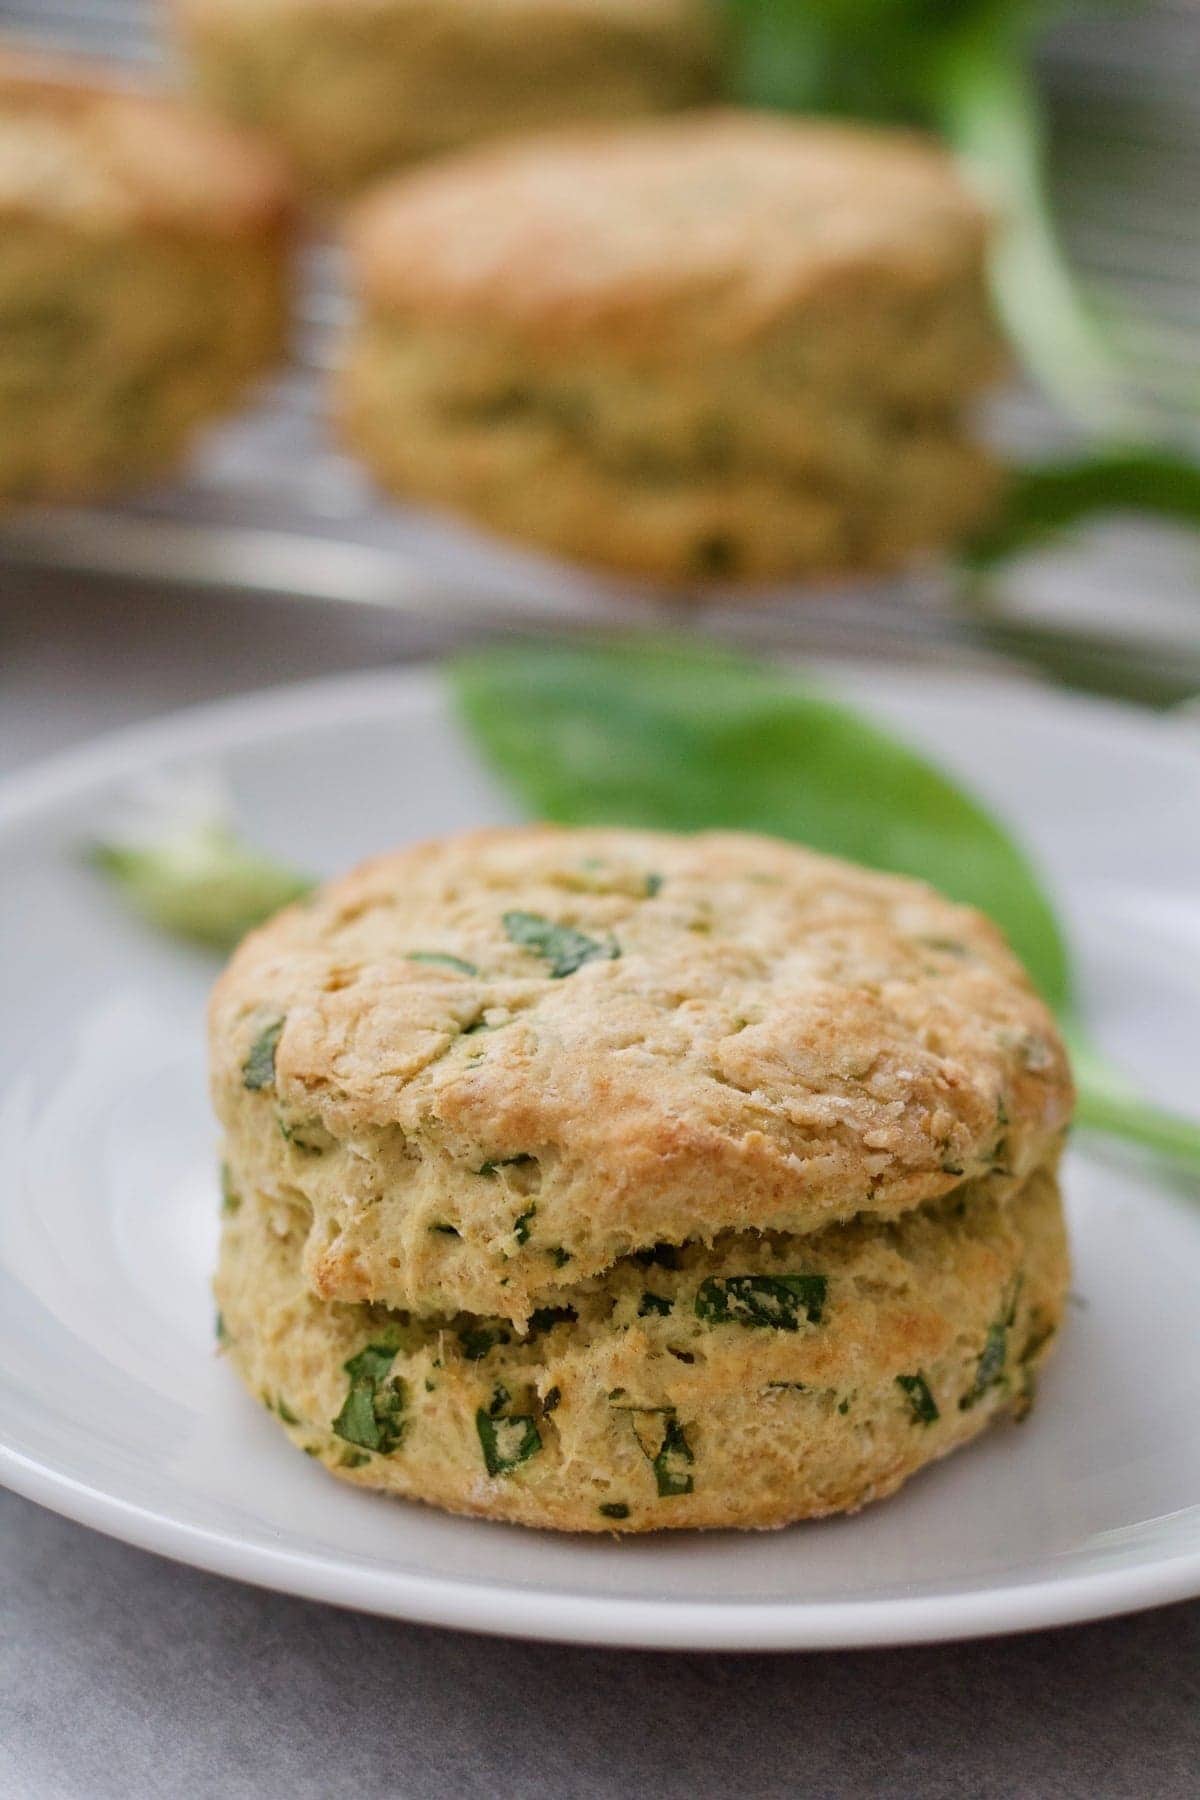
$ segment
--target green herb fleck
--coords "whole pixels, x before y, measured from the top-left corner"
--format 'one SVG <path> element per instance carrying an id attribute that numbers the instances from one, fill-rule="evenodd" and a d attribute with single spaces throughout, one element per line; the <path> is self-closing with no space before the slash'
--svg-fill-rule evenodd
<path id="1" fill-rule="evenodd" d="M 514 1224 L 514 1237 L 518 1245 L 523 1246 L 529 1241 L 531 1223 L 536 1214 L 537 1209 L 535 1204 L 531 1204 L 516 1220 Z"/>
<path id="2" fill-rule="evenodd" d="M 989 1326 L 983 1349 L 980 1355 L 971 1387 L 959 1400 L 959 1408 L 963 1411 L 969 1410 L 992 1388 L 1004 1379 L 1009 1331 L 1014 1321 L 1021 1283 L 1019 1276 L 1014 1285 L 1011 1299 L 997 1319 Z"/>
<path id="3" fill-rule="evenodd" d="M 827 1290 L 827 1280 L 822 1274 L 802 1274 L 785 1276 L 747 1275 L 722 1278 L 708 1277 L 696 1293 L 695 1310 L 698 1317 L 711 1324 L 737 1323 L 749 1327 L 768 1327 L 789 1331 L 797 1331 L 801 1311 L 811 1325 L 820 1323 Z"/>
<path id="4" fill-rule="evenodd" d="M 680 1265 L 679 1247 L 669 1244 L 661 1243 L 634 1253 L 632 1259 L 642 1267 L 658 1266 L 671 1271 L 677 1270 Z"/>
<path id="5" fill-rule="evenodd" d="M 626 1520 L 630 1514 L 630 1508 L 626 1503 L 618 1502 L 601 1503 L 598 1510 L 602 1516 L 616 1520 Z"/>
<path id="6" fill-rule="evenodd" d="M 668 1298 L 649 1291 L 644 1291 L 641 1297 L 638 1308 L 638 1317 L 645 1317 L 653 1315 L 662 1316 L 667 1316 L 671 1313 L 673 1302 Z"/>
<path id="7" fill-rule="evenodd" d="M 229 1334 L 225 1325 L 222 1312 L 218 1310 L 215 1315 L 214 1326 L 216 1341 L 222 1345 L 230 1341 Z"/>
<path id="8" fill-rule="evenodd" d="M 344 1370 L 350 1377 L 350 1387 L 342 1409 L 332 1425 L 333 1433 L 347 1442 L 384 1455 L 391 1454 L 399 1445 L 403 1432 L 403 1414 L 406 1396 L 405 1385 L 401 1379 L 388 1377 L 397 1353 L 395 1347 L 384 1344 L 371 1344 L 345 1363 Z"/>
<path id="9" fill-rule="evenodd" d="M 839 1415 L 844 1416 L 848 1415 L 850 1408 L 850 1402 L 849 1398 L 844 1398 L 838 1403 L 837 1411 Z"/>
<path id="10" fill-rule="evenodd" d="M 896 1377 L 896 1383 L 908 1398 L 913 1423 L 929 1426 L 940 1418 L 939 1409 L 933 1396 L 924 1373 L 919 1371 L 912 1374 L 903 1374 Z"/>
<path id="11" fill-rule="evenodd" d="M 476 1426 L 488 1474 L 493 1477 L 507 1474 L 532 1457 L 543 1445 L 532 1414 L 496 1415 L 481 1407 L 476 1413 Z"/>
<path id="12" fill-rule="evenodd" d="M 571 1254 L 559 1245 L 547 1250 L 557 1268 L 563 1268 L 571 1259 Z"/>
<path id="13" fill-rule="evenodd" d="M 574 1322 L 579 1318 L 574 1306 L 564 1306 L 539 1308 L 534 1310 L 529 1319 L 529 1327 L 531 1336 L 549 1329 L 558 1324 Z"/>
<path id="14" fill-rule="evenodd" d="M 302 1422 L 289 1407 L 282 1397 L 278 1397 L 276 1403 L 276 1411 L 279 1417 L 286 1425 L 298 1426 Z"/>
<path id="15" fill-rule="evenodd" d="M 241 1199 L 233 1184 L 232 1172 L 228 1164 L 223 1162 L 220 1171 L 221 1199 L 221 1211 L 223 1216 L 233 1216 L 240 1209 Z"/>
<path id="16" fill-rule="evenodd" d="M 339 1458 L 339 1465 L 350 1469 L 363 1467 L 369 1463 L 370 1457 L 361 1451 L 347 1450 L 342 1453 Z"/>
<path id="17" fill-rule="evenodd" d="M 644 891 L 645 897 L 650 898 L 656 897 L 661 891 L 664 877 L 658 873 L 648 873 L 645 878 Z"/>
<path id="18" fill-rule="evenodd" d="M 406 953 L 406 960 L 419 964 L 445 967 L 468 976 L 477 976 L 479 972 L 477 966 L 468 961 L 448 953 L 429 951 L 413 951 Z"/>
<path id="19" fill-rule="evenodd" d="M 548 1389 L 542 1400 L 543 1412 L 548 1415 L 556 1409 L 562 1400 L 561 1389 L 556 1385 Z"/>
<path id="20" fill-rule="evenodd" d="M 501 1328 L 481 1326 L 473 1326 L 460 1329 L 459 1340 L 463 1356 L 468 1360 L 474 1361 L 482 1359 L 494 1348 L 510 1341 L 508 1334 Z"/>
<path id="21" fill-rule="evenodd" d="M 256 1039 L 242 1068 L 243 1086 L 254 1092 L 274 1085 L 275 1078 L 275 1064 L 277 1047 L 285 1022 L 281 1016 L 264 1028 Z"/>
<path id="22" fill-rule="evenodd" d="M 503 915 L 503 924 L 510 941 L 550 961 L 550 978 L 560 979 L 573 974 L 586 963 L 597 960 L 612 960 L 620 957 L 619 947 L 611 936 L 604 943 L 568 926 L 557 925 L 542 915 L 520 911 L 509 911 Z"/>
<path id="23" fill-rule="evenodd" d="M 692 1492 L 694 1484 L 690 1469 L 694 1462 L 694 1456 L 682 1428 L 674 1416 L 667 1418 L 663 1439 L 656 1455 L 651 1459 L 659 1497 L 672 1497 Z"/>

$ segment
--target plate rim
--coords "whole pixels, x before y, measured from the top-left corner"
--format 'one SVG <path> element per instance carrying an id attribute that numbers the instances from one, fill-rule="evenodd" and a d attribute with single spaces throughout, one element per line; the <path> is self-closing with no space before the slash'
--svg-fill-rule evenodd
<path id="1" fill-rule="evenodd" d="M 69 1519 L 139 1548 L 206 1571 L 298 1597 L 417 1622 L 505 1637 L 649 1649 L 770 1651 L 880 1647 L 992 1636 L 1073 1624 L 1200 1595 L 1200 1542 L 1126 1566 L 935 1595 L 874 1599 L 735 1601 L 616 1597 L 352 1565 L 326 1554 L 254 1543 L 231 1531 L 191 1523 L 91 1484 L 60 1463 L 37 1459 L 0 1442 L 0 1484 Z M 298 725 L 386 715 L 392 707 L 440 707 L 448 703 L 441 666 L 420 664 L 357 672 L 240 693 L 118 728 L 11 771 L 0 783 L 0 834 L 60 802 L 161 758 L 268 741 Z M 919 681 L 923 691 L 998 686 L 1040 712 L 1069 712 L 1169 750 L 1200 775 L 1200 748 L 1174 722 L 1131 706 L 977 671 L 882 670 L 872 662 L 812 660 L 807 664 L 832 678 L 886 680 L 892 692 Z"/>

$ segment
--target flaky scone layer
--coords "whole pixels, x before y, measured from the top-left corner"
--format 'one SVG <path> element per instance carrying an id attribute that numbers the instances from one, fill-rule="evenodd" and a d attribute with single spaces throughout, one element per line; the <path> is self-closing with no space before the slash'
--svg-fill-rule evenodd
<path id="1" fill-rule="evenodd" d="M 891 1493 L 916 1470 L 970 1440 L 998 1415 L 1028 1407 L 1035 1373 L 1060 1322 L 1069 1272 L 1062 1213 L 1052 1166 L 1037 1170 L 1007 1205 L 982 1194 L 930 1203 L 889 1222 L 865 1218 L 804 1237 L 747 1233 L 630 1258 L 573 1289 L 565 1305 L 537 1316 L 523 1337 L 506 1320 L 459 1314 L 419 1316 L 319 1300 L 306 1286 L 302 1264 L 309 1219 L 301 1205 L 228 1190 L 217 1292 L 222 1343 L 246 1385 L 277 1415 L 295 1443 L 347 1481 L 459 1511 L 556 1529 L 637 1531 L 686 1527 L 763 1527 L 858 1507 Z"/>
<path id="2" fill-rule="evenodd" d="M 214 993 L 210 1019 L 213 1089 L 232 1186 L 305 1217 L 304 1277 L 319 1298 L 441 1313 L 461 1310 L 522 1321 L 637 1250 L 747 1232 L 809 1233 L 861 1213 L 886 1219 L 968 1185 L 979 1198 L 1013 1193 L 1050 1157 L 1070 1114 L 1072 1089 L 1064 1051 L 1050 1016 L 994 926 L 923 887 L 756 836 L 528 827 L 479 832 L 381 857 L 281 915 L 242 944 Z"/>

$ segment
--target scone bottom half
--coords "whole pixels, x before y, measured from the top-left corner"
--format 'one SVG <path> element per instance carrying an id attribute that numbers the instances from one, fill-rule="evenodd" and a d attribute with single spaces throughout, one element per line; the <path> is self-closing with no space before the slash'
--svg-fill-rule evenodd
<path id="1" fill-rule="evenodd" d="M 1022 1413 L 1061 1318 L 1069 1270 L 1056 1168 L 1072 1096 L 1058 1035 L 995 931 L 927 890 L 758 838 L 522 828 L 425 845 L 366 866 L 248 939 L 218 987 L 212 1010 L 214 1091 L 226 1133 L 218 1336 L 240 1375 L 302 1448 L 345 1479 L 458 1511 L 571 1531 L 770 1525 L 861 1507 L 1007 1413 Z M 759 1085 L 713 1081 L 723 1043 L 752 1029 Z M 490 1069 L 470 1043 L 501 1044 L 507 1023 L 527 1037 Z M 709 901 L 702 932 L 688 931 L 701 881 Z M 784 890 L 756 912 L 747 890 Z M 514 1116 L 538 1151 L 513 1148 Z M 779 1064 L 780 1033 L 791 1033 L 793 1064 Z M 493 1139 L 463 1137 L 486 1117 Z M 631 1084 L 613 1076 L 632 1051 Z M 656 1037 L 646 1007 L 668 1020 Z"/>

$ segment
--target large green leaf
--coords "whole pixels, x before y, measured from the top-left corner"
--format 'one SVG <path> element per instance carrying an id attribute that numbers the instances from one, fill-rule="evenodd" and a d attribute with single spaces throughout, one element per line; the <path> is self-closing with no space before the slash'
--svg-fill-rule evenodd
<path id="1" fill-rule="evenodd" d="M 531 643 L 485 649 L 459 659 L 454 678 L 462 711 L 487 756 L 534 815 L 573 824 L 611 823 L 679 830 L 724 827 L 768 833 L 878 868 L 922 878 L 955 899 L 976 905 L 999 923 L 1051 1005 L 1064 1011 L 1071 997 L 1068 958 L 1053 910 L 1024 852 L 982 807 L 921 756 L 826 693 L 758 664 L 690 645 L 640 642 L 586 649 Z"/>

